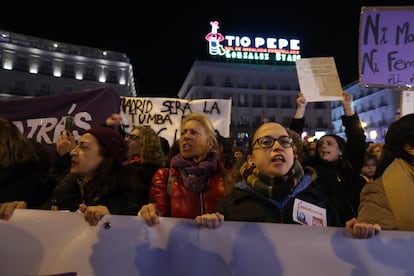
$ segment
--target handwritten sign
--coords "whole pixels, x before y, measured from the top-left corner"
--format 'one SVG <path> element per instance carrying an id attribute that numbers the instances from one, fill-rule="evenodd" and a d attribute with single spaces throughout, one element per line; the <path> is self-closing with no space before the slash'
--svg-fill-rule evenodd
<path id="1" fill-rule="evenodd" d="M 340 100 L 343 92 L 337 71 L 336 65 L 333 57 L 320 57 L 316 58 L 303 58 L 296 61 L 296 68 L 301 92 L 305 95 L 305 97 L 308 102 L 326 101 Z"/>
<path id="2" fill-rule="evenodd" d="M 128 132 L 132 130 L 133 126 L 142 125 L 149 125 L 161 136 L 167 139 L 171 146 L 175 140 L 179 138 L 179 128 L 182 118 L 191 113 L 203 113 L 209 117 L 212 122 L 215 129 L 219 131 L 222 136 L 229 137 L 230 133 L 231 109 L 231 100 L 219 99 L 207 99 L 189 100 L 174 98 L 162 98 L 150 97 L 146 98 L 140 97 L 121 97 L 121 103 L 120 110 L 122 118 L 122 122 L 124 129 Z"/>
<path id="3" fill-rule="evenodd" d="M 378 87 L 389 87 L 410 89 L 414 82 L 414 6 L 402 6 L 398 7 L 362 7 L 360 21 L 359 50 L 359 61 L 360 83 L 367 86 Z"/>

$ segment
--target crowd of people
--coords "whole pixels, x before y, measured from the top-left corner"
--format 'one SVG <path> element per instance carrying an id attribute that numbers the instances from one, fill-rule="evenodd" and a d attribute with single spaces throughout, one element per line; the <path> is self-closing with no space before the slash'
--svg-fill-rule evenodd
<path id="1" fill-rule="evenodd" d="M 311 142 L 301 140 L 307 104 L 304 94 L 298 93 L 297 108 L 288 127 L 276 122 L 266 122 L 257 128 L 247 143 L 241 147 L 215 130 L 209 118 L 202 113 L 193 113 L 184 117 L 179 128 L 179 138 L 171 145 L 150 126 L 134 126 L 129 133 L 124 133 L 120 127 L 122 118 L 117 114 L 111 115 L 102 125 L 86 130 L 77 141 L 70 131 L 64 130 L 55 145 L 56 151 L 53 156 L 48 154 L 40 143 L 25 137 L 11 121 L 0 117 L 0 218 L 8 221 L 16 208 L 23 208 L 79 212 L 84 214 L 85 221 L 90 225 L 97 225 L 104 216 L 111 214 L 140 216 L 150 227 L 160 223 L 160 216 L 193 219 L 200 227 L 217 228 L 225 221 L 263 222 L 342 227 L 356 238 L 369 238 L 384 230 L 414 230 L 414 220 L 409 208 L 414 189 L 414 114 L 405 115 L 391 124 L 386 134 L 384 143 L 372 144 L 367 141 L 357 113 L 352 109 L 353 97 L 344 92 L 341 102 L 344 112 L 342 120 L 346 138 L 331 134 L 327 134 Z"/>

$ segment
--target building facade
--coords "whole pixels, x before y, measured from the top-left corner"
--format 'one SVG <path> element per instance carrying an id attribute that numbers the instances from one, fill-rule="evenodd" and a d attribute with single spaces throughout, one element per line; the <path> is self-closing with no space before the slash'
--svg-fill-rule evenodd
<path id="1" fill-rule="evenodd" d="M 189 99 L 203 99 L 207 98 L 232 99 L 231 132 L 231 138 L 246 138 L 262 123 L 270 121 L 277 121 L 288 127 L 296 109 L 296 98 L 299 92 L 299 85 L 295 67 L 291 65 L 275 66 L 269 65 L 202 61 L 195 61 L 178 94 L 178 98 Z M 305 127 L 304 131 L 309 135 L 313 135 L 317 130 L 331 132 L 331 102 L 308 103 Z"/>
<path id="2" fill-rule="evenodd" d="M 43 96 L 108 86 L 112 87 L 122 96 L 137 96 L 135 85 L 132 66 L 128 57 L 122 53 L 58 42 L 0 30 L 0 100 L 19 97 L 30 97 Z"/>
<path id="3" fill-rule="evenodd" d="M 296 98 L 299 91 L 299 85 L 295 66 L 289 65 L 278 66 L 251 64 L 204 61 L 196 60 L 189 72 L 178 94 L 178 98 L 189 99 L 203 99 L 207 98 L 226 99 L 232 99 L 231 132 L 231 138 L 244 139 L 249 137 L 257 127 L 265 122 L 272 121 L 279 122 L 288 127 L 291 119 L 296 109 Z M 385 132 L 399 113 L 401 91 L 385 88 L 361 87 L 357 81 L 344 87 L 344 91 L 352 95 L 354 100 L 354 110 L 358 113 L 365 130 L 367 141 L 378 142 L 383 142 Z M 305 128 L 302 136 L 317 137 L 326 133 L 332 133 L 345 137 L 342 121 L 343 110 L 340 100 L 336 101 L 316 102 L 308 102 L 305 114 Z"/>
<path id="4" fill-rule="evenodd" d="M 358 82 L 354 82 L 344 87 L 344 90 L 348 93 L 353 96 L 353 105 L 355 112 L 357 112 L 364 128 L 367 141 L 377 143 L 384 142 L 385 134 L 388 129 L 388 126 L 400 116 L 401 91 L 396 89 L 384 88 L 366 87 L 360 86 Z M 332 111 L 332 124 L 333 132 L 343 137 L 346 137 L 344 131 L 340 117 L 343 113 L 342 107 L 339 102 L 333 104 Z"/>

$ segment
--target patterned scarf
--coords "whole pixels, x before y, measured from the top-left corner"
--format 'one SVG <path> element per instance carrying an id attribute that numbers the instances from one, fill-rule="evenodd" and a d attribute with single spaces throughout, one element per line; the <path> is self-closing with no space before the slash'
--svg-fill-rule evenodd
<path id="1" fill-rule="evenodd" d="M 248 185 L 261 195 L 267 198 L 273 199 L 279 201 L 287 197 L 294 189 L 298 184 L 304 174 L 304 171 L 301 165 L 297 160 L 287 174 L 281 177 L 270 177 L 263 174 L 255 167 L 250 167 L 246 161 L 241 167 L 240 172 L 246 181 Z"/>
<path id="2" fill-rule="evenodd" d="M 171 162 L 171 167 L 177 169 L 180 173 L 182 179 L 185 186 L 192 191 L 196 192 L 200 192 L 205 190 L 207 186 L 209 180 L 214 176 L 217 171 L 219 167 L 219 162 L 217 154 L 213 152 L 209 152 L 203 161 L 196 163 L 192 161 L 184 159 L 180 154 L 174 156 Z"/>

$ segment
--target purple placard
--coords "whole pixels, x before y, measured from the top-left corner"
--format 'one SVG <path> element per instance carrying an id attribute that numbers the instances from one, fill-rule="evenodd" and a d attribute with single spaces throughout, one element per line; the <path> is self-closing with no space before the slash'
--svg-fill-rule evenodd
<path id="1" fill-rule="evenodd" d="M 65 120 L 67 116 L 73 116 L 74 120 L 73 134 L 76 140 L 88 129 L 94 126 L 103 125 L 107 117 L 114 113 L 119 113 L 120 109 L 120 97 L 112 87 L 101 87 L 103 88 L 90 89 L 74 92 L 56 95 L 31 98 L 16 99 L 0 101 L 0 117 L 13 121 L 25 136 L 29 138 L 33 138 L 44 145 L 53 152 L 55 148 L 55 143 L 64 129 Z"/>
<path id="2" fill-rule="evenodd" d="M 398 88 L 406 90 L 411 88 L 414 83 L 414 6 L 408 6 L 380 7 L 362 7 L 361 11 L 359 37 L 359 80 L 362 85 L 374 87 L 385 87 Z"/>

